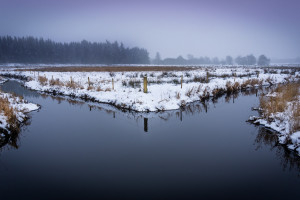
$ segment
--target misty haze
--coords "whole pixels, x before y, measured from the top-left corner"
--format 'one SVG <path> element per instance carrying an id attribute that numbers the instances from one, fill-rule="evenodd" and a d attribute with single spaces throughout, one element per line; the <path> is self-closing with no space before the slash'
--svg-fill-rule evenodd
<path id="1" fill-rule="evenodd" d="M 117 0 L 0 0 L 0 186 L 1 200 L 20 199 L 209 199 L 297 199 L 300 182 L 300 19 L 299 2 L 295 0 L 258 1 L 220 0 L 168 0 L 154 1 L 132 0 L 125 1 Z"/>

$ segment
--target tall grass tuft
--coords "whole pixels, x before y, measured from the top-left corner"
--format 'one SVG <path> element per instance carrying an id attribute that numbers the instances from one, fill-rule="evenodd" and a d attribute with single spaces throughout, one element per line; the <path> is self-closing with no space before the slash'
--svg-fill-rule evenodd
<path id="1" fill-rule="evenodd" d="M 48 79 L 44 76 L 38 76 L 38 80 L 41 85 L 43 86 L 47 85 L 48 81 Z"/>
<path id="2" fill-rule="evenodd" d="M 275 95 L 262 95 L 260 98 L 260 106 L 263 110 L 262 114 L 264 118 L 268 119 L 268 121 L 272 121 L 275 114 L 287 111 L 289 109 L 291 113 L 289 121 L 290 125 L 290 133 L 292 133 L 300 130 L 300 106 L 299 99 L 300 93 L 299 89 L 300 87 L 300 82 L 296 82 L 298 83 L 290 83 L 283 85 L 279 85 L 270 93 Z"/>

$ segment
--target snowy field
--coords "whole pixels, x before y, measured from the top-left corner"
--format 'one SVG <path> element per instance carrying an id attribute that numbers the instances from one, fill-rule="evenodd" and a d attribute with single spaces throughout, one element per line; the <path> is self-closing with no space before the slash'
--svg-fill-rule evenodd
<path id="1" fill-rule="evenodd" d="M 209 68 L 196 68 L 195 70 L 183 71 L 171 71 L 165 72 L 161 71 L 137 72 L 52 72 L 14 71 L 12 70 L 0 72 L 2 75 L 15 75 L 25 77 L 29 80 L 24 85 L 31 89 L 39 91 L 81 98 L 114 105 L 120 108 L 146 112 L 153 111 L 159 111 L 177 109 L 189 103 L 210 97 L 216 96 L 226 92 L 231 92 L 252 87 L 257 87 L 285 82 L 299 78 L 299 71 L 292 69 L 269 69 L 241 67 L 227 68 L 217 68 L 211 67 Z M 148 84 L 148 93 L 143 93 L 143 77 L 147 76 Z M 184 80 L 181 89 L 181 76 Z"/>

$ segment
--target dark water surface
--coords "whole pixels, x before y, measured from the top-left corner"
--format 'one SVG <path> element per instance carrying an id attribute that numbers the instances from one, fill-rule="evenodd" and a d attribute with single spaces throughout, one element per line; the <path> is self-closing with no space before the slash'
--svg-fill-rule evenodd
<path id="1" fill-rule="evenodd" d="M 295 199 L 299 198 L 300 178 L 300 159 L 277 144 L 276 136 L 264 128 L 245 122 L 250 115 L 257 115 L 256 111 L 251 111 L 251 106 L 258 106 L 258 97 L 250 92 L 241 94 L 235 97 L 221 97 L 216 103 L 210 102 L 207 107 L 199 103 L 194 104 L 182 111 L 177 110 L 163 113 L 142 115 L 138 113 L 124 113 L 109 106 L 81 102 L 42 95 L 24 88 L 17 82 L 10 81 L 1 86 L 2 90 L 22 95 L 31 102 L 39 103 L 42 107 L 39 111 L 30 113 L 31 118 L 20 134 L 1 147 L 0 154 L 0 199 L 159 199 Z"/>

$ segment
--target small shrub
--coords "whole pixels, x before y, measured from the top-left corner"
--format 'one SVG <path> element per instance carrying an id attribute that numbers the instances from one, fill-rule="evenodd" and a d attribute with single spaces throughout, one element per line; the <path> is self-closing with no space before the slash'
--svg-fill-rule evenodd
<path id="1" fill-rule="evenodd" d="M 75 88 L 80 89 L 84 89 L 84 87 L 78 83 L 74 81 L 70 82 L 72 81 L 68 82 L 64 85 L 67 87 L 68 87 L 72 89 L 77 89 Z"/>
<path id="2" fill-rule="evenodd" d="M 95 88 L 91 85 L 87 87 L 87 90 L 93 90 Z"/>
<path id="3" fill-rule="evenodd" d="M 48 79 L 44 76 L 38 76 L 38 80 L 41 85 L 43 86 L 47 85 Z"/>
<path id="4" fill-rule="evenodd" d="M 57 85 L 55 86 L 64 86 L 63 82 L 61 82 L 58 78 L 56 79 L 52 79 L 49 81 L 49 85 L 53 86 Z"/>
<path id="5" fill-rule="evenodd" d="M 99 85 L 96 90 L 98 92 L 103 91 L 103 90 Z"/>
<path id="6" fill-rule="evenodd" d="M 191 97 L 192 93 L 193 93 L 194 87 L 193 87 L 189 89 L 188 89 L 186 93 L 186 96 Z"/>
<path id="7" fill-rule="evenodd" d="M 127 81 L 123 80 L 122 81 L 122 86 L 127 87 Z"/>

